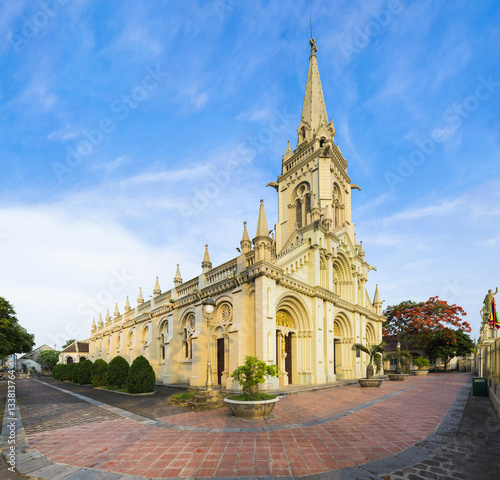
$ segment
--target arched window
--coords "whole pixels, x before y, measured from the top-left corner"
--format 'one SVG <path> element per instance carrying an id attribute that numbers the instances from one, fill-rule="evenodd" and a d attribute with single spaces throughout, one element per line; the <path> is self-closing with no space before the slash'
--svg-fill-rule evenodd
<path id="1" fill-rule="evenodd" d="M 79 362 L 84 362 L 86 359 L 86 357 L 80 357 Z"/>
<path id="2" fill-rule="evenodd" d="M 311 209 L 311 196 L 310 194 L 305 197 L 305 213 L 306 215 L 310 213 Z"/>
<path id="3" fill-rule="evenodd" d="M 67 365 L 68 364 L 72 364 L 73 362 L 73 358 L 70 356 L 68 356 L 66 360 Z"/>
<path id="4" fill-rule="evenodd" d="M 162 332 L 160 339 L 160 357 L 163 362 L 165 359 L 165 337 L 163 333 Z"/>
<path id="5" fill-rule="evenodd" d="M 192 337 L 195 329 L 196 321 L 194 313 L 190 313 L 182 322 L 182 346 L 181 355 L 184 360 L 192 360 Z"/>
<path id="6" fill-rule="evenodd" d="M 296 204 L 296 218 L 297 228 L 301 228 L 302 226 L 302 204 L 300 200 L 298 200 Z"/>
<path id="7" fill-rule="evenodd" d="M 306 140 L 306 131 L 305 127 L 302 127 L 301 130 L 301 140 L 304 141 Z"/>

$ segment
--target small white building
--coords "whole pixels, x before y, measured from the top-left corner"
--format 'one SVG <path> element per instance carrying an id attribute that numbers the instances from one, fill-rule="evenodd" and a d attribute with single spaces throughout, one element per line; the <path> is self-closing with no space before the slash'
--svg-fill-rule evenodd
<path id="1" fill-rule="evenodd" d="M 43 351 L 50 350 L 54 350 L 49 346 L 45 344 L 24 355 L 18 358 L 16 370 L 21 371 L 23 370 L 23 365 L 25 365 L 27 370 L 32 370 L 34 367 L 36 371 L 41 372 L 42 368 L 38 358 L 39 354 Z"/>
<path id="2" fill-rule="evenodd" d="M 89 358 L 89 344 L 85 342 L 75 341 L 64 349 L 62 351 L 59 356 L 59 363 L 70 364 L 76 362 L 83 362 Z"/>

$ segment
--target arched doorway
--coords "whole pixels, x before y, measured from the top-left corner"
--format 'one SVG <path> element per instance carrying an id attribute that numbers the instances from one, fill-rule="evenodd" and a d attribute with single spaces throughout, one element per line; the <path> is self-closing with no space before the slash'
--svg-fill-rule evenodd
<path id="1" fill-rule="evenodd" d="M 354 377 L 353 360 L 354 352 L 352 351 L 352 347 L 354 340 L 350 323 L 346 313 L 342 312 L 335 317 L 334 322 L 334 372 L 337 379 L 348 379 Z"/>
<path id="2" fill-rule="evenodd" d="M 290 384 L 309 384 L 314 383 L 312 367 L 313 346 L 312 341 L 312 329 L 310 325 L 310 315 L 307 308 L 300 298 L 294 294 L 286 293 L 277 301 L 276 322 L 276 362 L 280 369 L 279 384 L 283 386 Z"/>
<path id="3" fill-rule="evenodd" d="M 276 324 L 277 328 L 276 333 L 276 345 L 277 363 L 281 371 L 280 385 L 289 385 L 293 383 L 293 362 L 292 337 L 295 333 L 295 330 L 293 321 L 289 314 L 283 311 L 278 311 L 276 318 Z"/>
<path id="4" fill-rule="evenodd" d="M 216 322 L 214 328 L 215 359 L 212 359 L 213 364 L 216 366 L 217 384 L 225 387 L 230 374 L 229 367 L 229 348 L 230 344 L 229 337 L 229 332 L 232 325 L 233 311 L 232 305 L 227 301 L 223 300 L 217 307 L 215 318 Z"/>

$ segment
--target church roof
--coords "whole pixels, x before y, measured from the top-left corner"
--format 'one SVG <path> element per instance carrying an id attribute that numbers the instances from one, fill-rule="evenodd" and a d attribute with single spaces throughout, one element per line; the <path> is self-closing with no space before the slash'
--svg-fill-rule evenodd
<path id="1" fill-rule="evenodd" d="M 315 45 L 315 41 L 312 37 L 310 41 L 311 47 L 311 53 L 309 63 L 309 67 L 301 119 L 301 124 L 304 123 L 309 125 L 312 129 L 316 129 L 320 124 L 329 124 L 321 83 L 317 61 L 316 54 L 317 49 Z"/>
<path id="2" fill-rule="evenodd" d="M 63 349 L 61 353 L 73 353 L 71 352 L 88 353 L 89 351 L 89 344 L 84 342 L 73 342 L 73 343 L 64 349 Z"/>

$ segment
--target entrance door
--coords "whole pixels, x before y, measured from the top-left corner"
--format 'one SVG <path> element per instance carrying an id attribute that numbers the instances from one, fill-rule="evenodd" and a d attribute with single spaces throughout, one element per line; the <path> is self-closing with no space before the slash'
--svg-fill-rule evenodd
<path id="1" fill-rule="evenodd" d="M 224 338 L 220 338 L 218 339 L 217 340 L 217 367 L 218 385 L 221 385 L 222 379 L 222 375 L 225 369 L 225 361 L 224 342 Z"/>
<path id="2" fill-rule="evenodd" d="M 288 384 L 292 384 L 292 336 L 293 335 L 289 334 L 285 337 L 285 353 L 287 354 L 285 358 L 285 370 L 287 371 L 288 375 Z"/>

